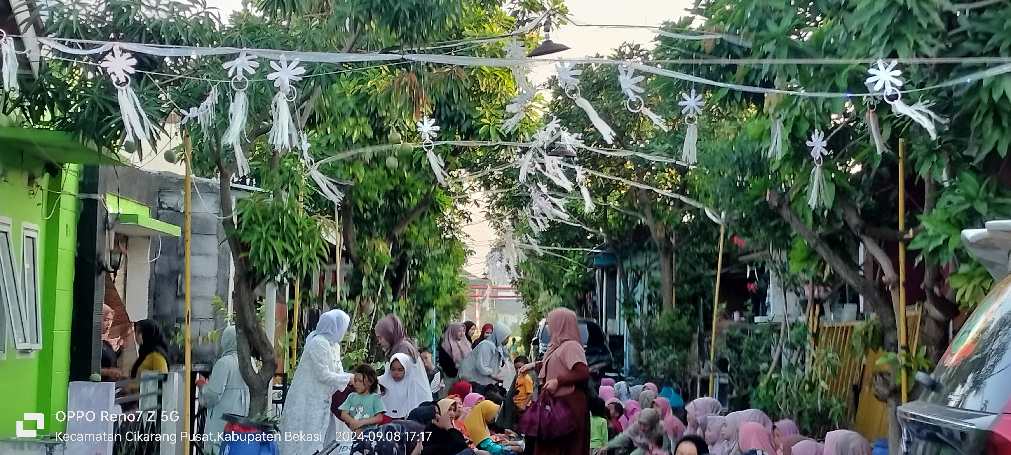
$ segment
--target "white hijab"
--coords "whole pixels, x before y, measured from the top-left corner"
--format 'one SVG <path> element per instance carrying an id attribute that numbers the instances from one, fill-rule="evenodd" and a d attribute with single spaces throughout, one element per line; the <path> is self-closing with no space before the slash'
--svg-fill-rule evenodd
<path id="1" fill-rule="evenodd" d="M 306 340 L 307 341 L 318 335 L 323 336 L 332 344 L 338 344 L 344 337 L 349 327 L 350 321 L 350 317 L 343 310 L 335 309 L 321 314 L 319 319 L 316 330 L 309 334 Z"/>
<path id="2" fill-rule="evenodd" d="M 393 355 L 386 367 L 386 371 L 379 379 L 379 383 L 385 390 L 382 396 L 382 400 L 387 410 L 386 415 L 394 419 L 406 418 L 411 411 L 423 403 L 432 400 L 432 395 L 427 375 L 420 375 L 414 361 L 407 354 L 398 353 Z M 405 375 L 399 382 L 392 379 L 390 366 L 393 360 L 399 361 L 405 369 Z"/>

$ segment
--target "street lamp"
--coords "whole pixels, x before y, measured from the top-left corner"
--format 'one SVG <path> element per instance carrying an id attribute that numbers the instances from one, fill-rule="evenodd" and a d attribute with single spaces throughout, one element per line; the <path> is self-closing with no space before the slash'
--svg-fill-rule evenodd
<path id="1" fill-rule="evenodd" d="M 528 55 L 530 58 L 543 56 L 565 51 L 570 49 L 569 47 L 563 44 L 554 42 L 550 39 L 551 25 L 551 19 L 550 17 L 546 19 L 544 27 L 545 37 L 544 41 L 537 47 L 531 51 Z"/>

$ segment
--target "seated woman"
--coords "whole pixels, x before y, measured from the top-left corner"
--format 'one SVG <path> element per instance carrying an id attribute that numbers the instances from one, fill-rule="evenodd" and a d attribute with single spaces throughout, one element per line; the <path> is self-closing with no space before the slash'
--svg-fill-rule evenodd
<path id="1" fill-rule="evenodd" d="M 654 409 L 650 408 L 639 412 L 635 421 L 631 423 L 628 429 L 609 442 L 604 448 L 597 452 L 598 454 L 619 453 L 618 450 L 633 449 L 630 455 L 653 455 L 657 453 L 670 453 L 671 442 L 666 436 L 660 420 L 660 414 Z"/>
<path id="2" fill-rule="evenodd" d="M 453 426 L 454 417 L 458 411 L 458 405 L 456 401 L 451 399 L 445 399 L 438 402 L 433 420 L 426 426 L 427 438 L 423 443 L 422 455 L 489 455 L 488 451 L 471 449 L 468 439 Z"/>
<path id="3" fill-rule="evenodd" d="M 499 411 L 500 406 L 488 400 L 485 400 L 478 403 L 468 414 L 464 420 L 467 429 L 471 440 L 476 443 L 476 448 L 482 450 L 486 451 L 492 455 L 506 455 L 514 453 L 521 453 L 523 450 L 520 445 L 511 443 L 501 444 L 495 442 L 489 429 L 488 424 L 494 421 Z"/>

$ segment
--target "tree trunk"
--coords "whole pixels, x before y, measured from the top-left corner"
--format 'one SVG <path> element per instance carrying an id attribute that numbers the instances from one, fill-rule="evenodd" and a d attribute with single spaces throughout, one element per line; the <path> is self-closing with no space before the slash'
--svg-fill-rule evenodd
<path id="1" fill-rule="evenodd" d="M 641 213 L 646 224 L 650 231 L 652 239 L 656 245 L 660 266 L 662 308 L 664 312 L 674 311 L 674 276 L 673 247 L 669 233 L 669 227 L 655 216 L 652 205 L 654 201 L 653 193 L 645 190 L 639 190 L 635 196 L 635 204 Z"/>
<path id="2" fill-rule="evenodd" d="M 253 274 L 244 255 L 245 248 L 236 236 L 236 224 L 230 184 L 232 173 L 219 162 L 220 208 L 234 265 L 234 280 L 233 305 L 237 330 L 237 347 L 240 373 L 250 390 L 249 416 L 254 418 L 264 416 L 269 404 L 269 388 L 277 365 L 273 344 L 261 326 L 257 316 L 255 292 L 256 284 L 253 280 Z M 267 302 L 267 311 L 273 311 L 273 302 Z M 259 360 L 260 364 L 258 370 L 253 364 L 252 359 Z"/>
<path id="3" fill-rule="evenodd" d="M 661 289 L 663 308 L 664 312 L 673 311 L 674 307 L 674 260 L 672 248 L 658 248 L 657 253 L 659 257 L 660 267 Z"/>

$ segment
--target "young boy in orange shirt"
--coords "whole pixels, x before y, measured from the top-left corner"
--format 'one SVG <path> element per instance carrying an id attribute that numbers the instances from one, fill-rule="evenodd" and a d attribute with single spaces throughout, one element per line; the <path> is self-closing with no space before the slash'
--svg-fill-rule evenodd
<path id="1" fill-rule="evenodd" d="M 529 372 L 525 374 L 517 374 L 515 385 L 516 392 L 512 400 L 516 406 L 518 414 L 522 414 L 531 403 L 534 387 L 533 380 Z M 514 366 L 517 372 L 521 369 L 520 368 L 528 363 L 528 359 L 523 356 L 518 356 L 514 361 Z"/>

